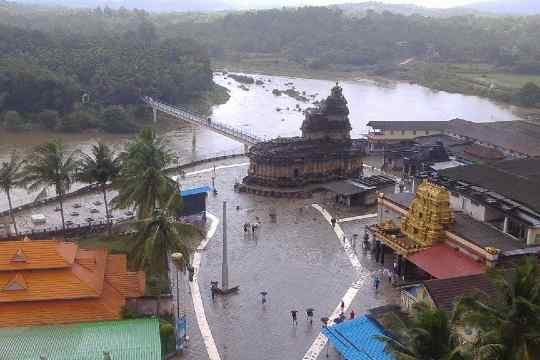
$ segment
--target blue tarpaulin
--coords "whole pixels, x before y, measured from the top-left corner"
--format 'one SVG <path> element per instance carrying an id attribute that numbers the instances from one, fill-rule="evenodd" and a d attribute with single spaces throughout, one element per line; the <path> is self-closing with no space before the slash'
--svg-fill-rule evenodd
<path id="1" fill-rule="evenodd" d="M 323 329 L 323 333 L 343 356 L 348 360 L 396 360 L 393 356 L 384 351 L 384 343 L 377 339 L 376 336 L 381 335 L 385 335 L 383 330 L 379 324 L 375 321 L 366 316 L 363 316 L 354 320 L 347 320 L 343 322 Z"/>
<path id="2" fill-rule="evenodd" d="M 204 186 L 202 187 L 192 188 L 184 190 L 181 191 L 181 195 L 182 197 L 186 197 L 196 195 L 205 194 L 211 191 L 211 190 L 208 186 Z"/>

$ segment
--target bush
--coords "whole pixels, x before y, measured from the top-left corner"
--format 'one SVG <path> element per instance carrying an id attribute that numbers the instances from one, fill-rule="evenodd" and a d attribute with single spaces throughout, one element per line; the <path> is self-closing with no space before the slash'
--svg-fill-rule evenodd
<path id="1" fill-rule="evenodd" d="M 41 112 L 37 115 L 40 126 L 48 130 L 52 130 L 57 128 L 59 125 L 60 119 L 58 111 L 54 110 L 46 109 Z"/>
<path id="2" fill-rule="evenodd" d="M 24 130 L 26 126 L 25 122 L 22 116 L 16 111 L 8 111 L 4 114 L 3 119 L 3 125 L 6 129 L 15 131 Z"/>
<path id="3" fill-rule="evenodd" d="M 104 130 L 108 132 L 115 133 L 120 133 L 133 132 L 135 129 L 133 125 L 129 121 L 129 117 L 127 112 L 124 107 L 120 106 L 108 106 L 102 113 L 100 119 L 100 127 Z"/>
<path id="4" fill-rule="evenodd" d="M 60 129 L 67 132 L 76 132 L 94 127 L 95 127 L 96 123 L 96 116 L 92 113 L 82 110 L 78 110 L 63 117 L 60 124 Z"/>

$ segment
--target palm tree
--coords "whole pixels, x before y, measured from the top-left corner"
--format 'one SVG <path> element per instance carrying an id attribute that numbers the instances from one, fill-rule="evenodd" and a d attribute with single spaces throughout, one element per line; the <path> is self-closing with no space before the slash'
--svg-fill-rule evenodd
<path id="1" fill-rule="evenodd" d="M 15 150 L 11 154 L 9 161 L 3 162 L 0 168 L 0 188 L 6 195 L 8 200 L 9 212 L 14 228 L 16 236 L 19 235 L 14 213 L 13 212 L 13 208 L 11 196 L 11 190 L 16 187 L 20 187 L 23 185 L 22 180 L 22 168 L 24 161 L 19 156 Z"/>
<path id="2" fill-rule="evenodd" d="M 33 148 L 32 155 L 28 157 L 24 171 L 23 181 L 31 192 L 50 187 L 54 187 L 59 203 L 61 215 L 63 232 L 65 232 L 65 223 L 63 203 L 64 197 L 70 188 L 77 168 L 76 151 L 68 152 L 63 143 L 59 140 L 54 140 Z"/>
<path id="3" fill-rule="evenodd" d="M 537 359 L 540 352 L 540 267 L 536 258 L 530 257 L 523 260 L 514 270 L 500 271 L 491 272 L 493 283 L 498 291 L 499 296 L 494 296 L 481 295 L 465 297 L 458 302 L 457 307 L 459 316 L 465 323 L 479 331 L 478 341 L 475 345 L 475 350 L 478 359 L 511 360 L 530 360 Z"/>
<path id="4" fill-rule="evenodd" d="M 137 209 L 137 219 L 146 219 L 152 217 L 154 212 L 158 208 L 164 209 L 168 205 L 172 209 L 181 207 L 181 197 L 177 189 L 177 185 L 163 171 L 171 164 L 173 157 L 162 139 L 158 137 L 152 129 L 144 128 L 132 144 L 128 145 L 127 151 L 121 155 L 123 163 L 119 176 L 113 182 L 113 186 L 119 193 L 113 201 L 117 208 L 128 208 L 133 207 Z M 174 193 L 173 201 L 169 200 Z"/>
<path id="5" fill-rule="evenodd" d="M 102 143 L 92 146 L 92 155 L 83 154 L 79 165 L 78 178 L 80 181 L 91 184 L 95 183 L 99 184 L 103 194 L 104 203 L 107 222 L 110 223 L 110 216 L 107 195 L 107 184 L 113 180 L 119 173 L 121 164 L 119 157 L 115 157 L 114 152 L 106 145 Z"/>
<path id="6" fill-rule="evenodd" d="M 419 302 L 414 305 L 410 318 L 404 319 L 394 315 L 390 322 L 389 331 L 396 336 L 380 336 L 377 338 L 385 343 L 385 351 L 394 355 L 397 360 L 460 360 L 467 359 L 465 349 L 459 346 L 458 339 L 451 320 L 451 315 L 440 309 L 434 308 L 424 302 Z"/>
<path id="7" fill-rule="evenodd" d="M 198 244 L 197 238 L 200 241 L 200 230 L 193 225 L 180 223 L 175 221 L 174 217 L 169 216 L 165 211 L 155 211 L 151 218 L 137 221 L 136 226 L 138 231 L 134 234 L 132 247 L 130 251 L 130 256 L 136 269 L 144 270 L 157 286 L 156 292 L 158 297 L 158 304 L 157 313 L 159 314 L 159 308 L 162 284 L 169 283 L 168 279 L 169 267 L 169 256 L 173 253 L 181 253 L 184 261 L 179 266 L 185 270 L 189 264 L 190 256 Z"/>

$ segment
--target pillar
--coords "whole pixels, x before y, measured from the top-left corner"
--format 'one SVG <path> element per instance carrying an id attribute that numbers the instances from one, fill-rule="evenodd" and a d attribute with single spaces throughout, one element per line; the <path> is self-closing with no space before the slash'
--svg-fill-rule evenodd
<path id="1" fill-rule="evenodd" d="M 537 244 L 536 243 L 536 232 L 534 228 L 528 228 L 527 235 L 527 244 L 528 246 Z"/>
<path id="2" fill-rule="evenodd" d="M 194 126 L 192 129 L 192 150 L 195 151 L 196 149 L 196 142 L 197 144 L 196 135 L 196 129 Z"/>
<path id="3" fill-rule="evenodd" d="M 244 153 L 248 153 L 249 151 L 249 145 L 248 144 L 244 144 Z"/>
<path id="4" fill-rule="evenodd" d="M 509 219 L 507 216 L 505 216 L 503 226 L 503 231 L 504 233 L 508 233 Z"/>
<path id="5" fill-rule="evenodd" d="M 157 108 L 152 107 L 154 108 L 152 108 L 153 114 L 153 122 L 156 123 L 157 123 L 157 110 L 158 112 Z"/>
<path id="6" fill-rule="evenodd" d="M 380 261 L 381 264 L 384 265 L 385 254 L 385 250 L 386 246 L 383 244 L 381 244 Z"/>

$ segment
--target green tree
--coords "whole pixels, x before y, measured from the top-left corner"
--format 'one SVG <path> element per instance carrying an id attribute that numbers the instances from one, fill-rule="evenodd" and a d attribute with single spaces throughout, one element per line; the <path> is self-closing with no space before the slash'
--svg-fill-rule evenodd
<path id="1" fill-rule="evenodd" d="M 27 186 L 30 191 L 34 191 L 43 190 L 49 187 L 54 187 L 59 203 L 63 230 L 65 233 L 65 223 L 63 203 L 65 194 L 69 191 L 76 171 L 78 162 L 76 158 L 76 151 L 68 152 L 63 143 L 59 140 L 54 140 L 35 147 L 31 155 L 27 158 L 24 173 L 23 181 Z"/>
<path id="2" fill-rule="evenodd" d="M 409 319 L 404 320 L 396 316 L 390 319 L 390 324 L 389 330 L 397 337 L 383 336 L 377 337 L 385 343 L 385 350 L 395 356 L 397 360 L 462 360 L 467 359 L 465 349 L 459 346 L 457 335 L 455 334 L 450 315 L 443 310 L 433 308 L 425 303 L 421 302 L 414 305 L 412 315 Z"/>
<path id="3" fill-rule="evenodd" d="M 460 300 L 457 305 L 459 318 L 470 326 L 479 330 L 479 334 L 475 349 L 478 360 L 530 360 L 537 359 L 540 352 L 540 267 L 536 258 L 530 257 L 523 260 L 513 271 L 496 271 L 492 273 L 493 281 L 498 291 L 499 296 L 493 297 L 482 295 L 466 297 Z"/>
<path id="4" fill-rule="evenodd" d="M 25 128 L 25 124 L 24 120 L 20 114 L 16 111 L 7 111 L 4 115 L 3 119 L 4 121 L 4 127 L 9 130 L 22 130 Z"/>
<path id="5" fill-rule="evenodd" d="M 11 154 L 10 159 L 6 162 L 2 162 L 0 169 L 0 188 L 6 195 L 8 200 L 9 212 L 14 228 L 16 234 L 18 237 L 18 230 L 12 204 L 11 191 L 14 188 L 23 186 L 22 177 L 22 169 L 24 162 L 14 150 Z"/>
<path id="6" fill-rule="evenodd" d="M 123 133 L 133 131 L 133 125 L 129 123 L 129 118 L 127 113 L 123 106 L 111 106 L 106 108 L 103 112 L 101 116 L 101 127 L 106 131 L 112 133 Z"/>
<path id="7" fill-rule="evenodd" d="M 109 210 L 109 206 L 107 198 L 107 184 L 111 182 L 118 174 L 120 170 L 121 164 L 120 158 L 115 156 L 115 155 L 111 148 L 102 143 L 92 146 L 92 155 L 82 154 L 77 177 L 80 181 L 91 184 L 95 183 L 99 185 L 102 191 L 107 222 L 110 223 L 111 219 Z"/>
<path id="8" fill-rule="evenodd" d="M 528 82 L 517 92 L 516 97 L 518 102 L 524 106 L 534 106 L 540 103 L 540 87 L 532 82 Z"/>
<path id="9" fill-rule="evenodd" d="M 160 310 L 159 307 L 161 296 L 163 283 L 169 284 L 169 258 L 172 253 L 181 253 L 185 260 L 183 266 L 185 270 L 191 255 L 201 238 L 199 229 L 193 225 L 176 222 L 169 212 L 165 211 L 156 211 L 150 218 L 136 222 L 136 232 L 133 239 L 133 246 L 130 251 L 130 256 L 136 269 L 144 270 L 149 277 L 153 279 L 157 287 L 155 291 L 158 297 L 158 303 L 157 314 Z"/>
<path id="10" fill-rule="evenodd" d="M 42 127 L 48 130 L 52 130 L 56 129 L 59 124 L 60 119 L 58 111 L 55 110 L 45 109 L 38 114 L 38 120 Z"/>
<path id="11" fill-rule="evenodd" d="M 67 132 L 77 132 L 94 127 L 95 127 L 96 123 L 96 117 L 93 113 L 86 111 L 82 110 L 78 110 L 67 115 L 63 117 L 60 123 L 60 129 Z"/>
<path id="12" fill-rule="evenodd" d="M 144 128 L 133 142 L 128 145 L 127 150 L 122 156 L 123 163 L 120 173 L 113 182 L 113 188 L 118 191 L 118 196 L 112 200 L 117 208 L 137 208 L 137 219 L 146 219 L 151 217 L 157 208 L 171 210 L 180 209 L 182 203 L 180 194 L 174 181 L 166 175 L 164 170 L 171 164 L 173 158 L 171 153 L 166 147 L 164 142 L 151 128 Z"/>

